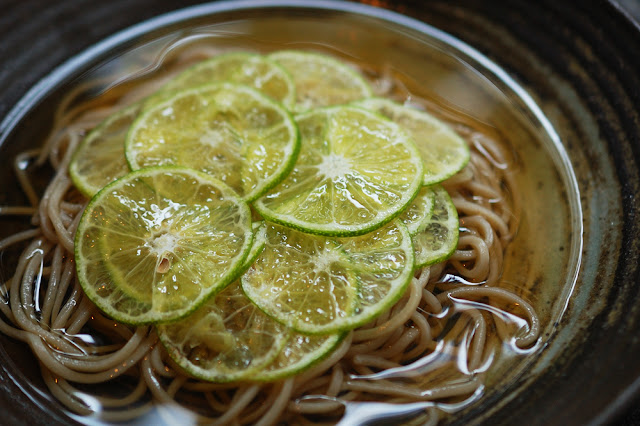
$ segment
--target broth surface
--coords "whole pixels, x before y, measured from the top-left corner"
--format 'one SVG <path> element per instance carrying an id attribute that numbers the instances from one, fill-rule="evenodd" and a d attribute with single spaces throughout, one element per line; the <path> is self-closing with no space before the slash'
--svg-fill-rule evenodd
<path id="1" fill-rule="evenodd" d="M 443 400 L 435 403 L 444 413 L 459 412 L 489 395 L 501 392 L 515 383 L 553 334 L 573 287 L 580 254 L 579 215 L 575 210 L 577 194 L 571 184 L 570 174 L 552 136 L 516 98 L 484 77 L 488 71 L 464 62 L 449 39 L 437 39 L 438 32 L 428 39 L 401 32 L 389 26 L 370 31 L 371 23 L 356 16 L 327 14 L 319 16 L 300 16 L 295 20 L 250 14 L 238 20 L 180 31 L 140 45 L 134 49 L 122 52 L 61 89 L 62 93 L 77 93 L 70 100 L 69 110 L 76 105 L 107 106 L 127 96 L 136 96 L 132 89 L 151 79 L 156 86 L 197 59 L 197 53 L 188 61 L 175 63 L 182 53 L 206 48 L 206 55 L 241 49 L 264 53 L 284 48 L 307 49 L 331 54 L 357 65 L 367 74 L 380 94 L 390 93 L 395 100 L 422 107 L 466 135 L 471 146 L 479 142 L 473 138 L 484 137 L 497 141 L 508 154 L 508 166 L 514 172 L 514 204 L 522 206 L 514 220 L 519 221 L 518 232 L 506 248 L 503 272 L 498 286 L 516 294 L 534 306 L 542 325 L 541 336 L 532 347 L 521 348 L 512 340 L 503 341 L 487 365 L 484 385 L 464 399 Z M 419 402 L 400 405 L 366 402 L 347 402 L 344 422 L 364 422 L 373 411 L 375 419 L 391 416 L 403 419 L 432 406 L 433 402 Z M 2 153 L 14 157 L 22 140 L 43 141 L 54 114 L 56 96 L 52 96 L 29 117 L 29 121 L 41 119 L 42 126 L 22 126 L 2 148 Z M 521 319 L 510 312 L 478 301 L 454 300 L 448 314 L 463 312 L 471 307 L 493 315 L 504 317 L 513 330 L 523 326 Z M 28 221 L 2 218 L 2 238 L 14 232 L 13 226 L 29 229 Z M 412 366 L 413 370 L 427 373 L 440 357 L 450 359 L 445 347 L 426 363 Z M 12 273 L 15 255 L 4 254 L 2 268 L 5 281 Z M 443 281 L 459 282 L 465 281 L 453 272 L 443 274 Z M 23 195 L 8 196 L 5 204 L 24 204 Z M 33 375 L 33 386 L 47 392 L 40 379 Z M 41 190 L 50 171 L 45 170 L 39 186 Z M 80 333 L 75 338 L 101 339 Z M 455 374 L 469 375 L 461 366 Z M 3 170 L 4 178 L 16 181 Z M 14 342 L 6 340 L 6 345 L 15 346 Z M 89 419 L 75 417 L 82 423 Z"/>

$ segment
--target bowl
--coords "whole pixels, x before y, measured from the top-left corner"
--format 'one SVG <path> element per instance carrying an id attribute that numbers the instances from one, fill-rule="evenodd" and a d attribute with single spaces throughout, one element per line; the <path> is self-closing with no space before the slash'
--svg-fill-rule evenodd
<path id="1" fill-rule="evenodd" d="M 468 121 L 484 127 L 512 149 L 518 169 L 516 180 L 522 194 L 523 214 L 518 234 L 508 250 L 502 281 L 520 289 L 536 303 L 543 327 L 539 341 L 527 354 L 492 371 L 481 395 L 442 420 L 454 424 L 511 424 L 525 417 L 532 424 L 596 424 L 617 419 L 635 399 L 640 388 L 639 337 L 640 311 L 634 303 L 640 292 L 638 281 L 638 170 L 640 90 L 640 64 L 632 49 L 640 43 L 639 27 L 613 2 L 594 7 L 515 1 L 507 7 L 498 4 L 480 5 L 475 2 L 373 2 L 379 7 L 344 1 L 221 1 L 174 10 L 170 2 L 118 1 L 95 7 L 74 9 L 75 0 L 45 6 L 47 13 L 34 17 L 27 13 L 38 1 L 13 6 L 5 17 L 10 43 L 6 43 L 14 58 L 0 75 L 2 93 L 0 137 L 2 191 L 0 205 L 26 201 L 18 189 L 10 163 L 18 152 L 37 146 L 52 123 L 54 107 L 62 97 L 90 78 L 106 81 L 97 91 L 106 93 L 126 73 L 153 73 L 154 59 L 177 43 L 214 42 L 219 50 L 243 48 L 266 52 L 282 48 L 311 49 L 327 52 L 378 72 L 383 69 L 398 74 L 409 92 L 430 101 L 445 119 Z M 1 335 L 0 400 L 9 422 L 64 423 L 88 420 L 68 413 L 49 395 L 27 347 Z M 23 219 L 2 217 L 2 236 L 28 226 Z M 413 412 L 409 409 L 400 416 L 346 417 L 356 422 L 403 420 Z M 11 258 L 4 258 L 0 277 L 9 278 Z"/>

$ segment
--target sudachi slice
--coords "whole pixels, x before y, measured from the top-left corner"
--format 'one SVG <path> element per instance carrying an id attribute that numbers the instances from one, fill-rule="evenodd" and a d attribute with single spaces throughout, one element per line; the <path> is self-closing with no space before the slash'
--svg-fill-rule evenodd
<path id="1" fill-rule="evenodd" d="M 251 214 L 248 205 L 227 185 L 203 173 L 186 168 L 165 166 L 144 169 L 131 173 L 107 186 L 94 197 L 85 210 L 79 224 L 75 241 L 75 253 L 77 274 L 84 291 L 96 305 L 115 319 L 128 324 L 141 324 L 171 321 L 185 316 L 193 311 L 214 293 L 221 290 L 241 273 L 252 243 Z"/>
<path id="2" fill-rule="evenodd" d="M 195 64 L 167 82 L 150 102 L 154 102 L 167 97 L 169 93 L 212 83 L 226 81 L 246 85 L 255 89 L 290 108 L 295 104 L 295 85 L 290 75 L 280 65 L 266 57 L 258 54 L 247 52 L 230 52 L 217 55 L 207 60 Z"/>
<path id="3" fill-rule="evenodd" d="M 423 230 L 412 236 L 412 239 L 415 250 L 415 258 L 416 268 L 423 267 L 443 261 L 450 257 L 457 247 L 459 232 L 459 221 L 457 211 L 447 191 L 439 185 L 434 185 L 433 188 L 435 194 L 433 211 L 430 220 Z"/>
<path id="4" fill-rule="evenodd" d="M 284 324 L 303 333 L 326 334 L 332 333 L 339 329 L 342 322 L 353 313 L 357 302 L 357 279 L 349 260 L 335 239 L 307 234 L 275 224 L 267 223 L 267 238 L 265 247 L 261 254 L 242 276 L 242 286 L 245 293 L 253 303 L 269 315 Z"/>
<path id="5" fill-rule="evenodd" d="M 177 92 L 168 100 L 154 104 L 142 112 L 129 131 L 125 147 L 126 158 L 132 170 L 155 165 L 179 165 L 202 171 L 219 179 L 231 187 L 246 200 L 252 201 L 283 179 L 291 170 L 299 149 L 299 140 L 297 126 L 287 110 L 279 104 L 252 88 L 232 83 L 218 83 Z"/>
<path id="6" fill-rule="evenodd" d="M 255 375 L 259 373 L 276 359 L 289 337 L 289 329 L 269 317 L 258 309 L 243 293 L 240 284 L 236 281 L 217 294 L 192 314 L 182 320 L 169 324 L 159 325 L 157 329 L 159 337 L 169 354 L 177 364 L 194 376 L 204 380 L 216 382 L 228 382 L 242 380 L 253 380 Z"/>
<path id="7" fill-rule="evenodd" d="M 326 334 L 353 329 L 372 320 L 387 309 L 401 297 L 412 276 L 414 260 L 411 238 L 405 226 L 400 221 L 394 221 L 384 227 L 365 236 L 340 238 L 318 236 L 304 233 L 275 224 L 267 224 L 267 241 L 264 251 L 242 277 L 242 285 L 246 295 L 262 310 L 284 324 L 302 333 L 309 334 Z"/>
<path id="8" fill-rule="evenodd" d="M 333 236 L 354 236 L 373 231 L 399 215 L 412 201 L 421 187 L 422 177 L 422 161 L 410 136 L 394 123 L 376 114 L 360 108 L 340 106 L 318 109 L 296 117 L 301 136 L 301 151 L 291 173 L 267 194 L 255 202 L 254 206 L 263 217 L 271 221 L 311 233 Z"/>
<path id="9" fill-rule="evenodd" d="M 360 73 L 346 64 L 330 56 L 313 52 L 290 50 L 281 50 L 267 56 L 282 66 L 292 77 L 295 84 L 296 102 L 294 109 L 297 112 L 303 112 L 315 108 L 342 104 L 372 96 L 372 89 Z"/>
<path id="10" fill-rule="evenodd" d="M 136 103 L 109 116 L 86 136 L 76 149 L 69 166 L 69 174 L 75 186 L 86 196 L 90 198 L 110 182 L 127 174 L 130 170 L 125 158 L 124 147 L 126 136 L 130 126 L 140 110 L 140 104 Z"/>
<path id="11" fill-rule="evenodd" d="M 420 188 L 421 189 L 416 197 L 410 205 L 398 218 L 406 225 L 411 236 L 413 236 L 424 229 L 429 223 L 431 219 L 434 206 L 435 196 L 433 188 L 428 186 Z"/>
<path id="12" fill-rule="evenodd" d="M 354 103 L 377 112 L 394 121 L 410 133 L 414 140 L 424 162 L 424 168 L 423 185 L 431 185 L 442 181 L 452 176 L 459 171 L 468 163 L 470 156 L 470 151 L 465 141 L 459 136 L 445 123 L 424 111 L 398 104 L 388 99 L 380 98 L 372 98 Z"/>
<path id="13" fill-rule="evenodd" d="M 252 375 L 251 380 L 256 381 L 269 381 L 280 380 L 292 376 L 313 366 L 332 353 L 333 350 L 337 347 L 344 337 L 346 333 L 338 333 L 318 336 L 301 334 L 292 332 L 287 341 L 274 360 L 259 371 Z"/>

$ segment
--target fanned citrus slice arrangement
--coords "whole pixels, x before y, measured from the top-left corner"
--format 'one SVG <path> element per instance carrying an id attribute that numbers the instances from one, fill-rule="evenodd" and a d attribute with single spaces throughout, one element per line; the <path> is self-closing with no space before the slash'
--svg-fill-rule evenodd
<path id="1" fill-rule="evenodd" d="M 79 222 L 75 240 L 76 274 L 87 296 L 107 314 L 123 324 L 153 324 L 164 347 L 175 363 L 195 378 L 215 382 L 275 381 L 299 373 L 329 355 L 350 331 L 372 321 L 388 310 L 404 295 L 416 269 L 448 259 L 458 244 L 458 215 L 446 189 L 436 184 L 459 171 L 468 162 L 468 147 L 447 125 L 426 113 L 375 97 L 365 77 L 353 66 L 325 54 L 287 50 L 264 55 L 245 52 L 227 52 L 192 66 L 149 97 L 107 118 L 81 142 L 68 169 L 77 189 L 91 199 Z"/>

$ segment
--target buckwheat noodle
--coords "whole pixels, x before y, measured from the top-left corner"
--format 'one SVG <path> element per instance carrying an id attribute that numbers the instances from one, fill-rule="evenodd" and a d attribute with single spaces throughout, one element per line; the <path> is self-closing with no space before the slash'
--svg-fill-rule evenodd
<path id="1" fill-rule="evenodd" d="M 32 229 L 18 232 L 0 241 L 0 252 L 22 248 L 11 277 L 0 285 L 0 332 L 29 346 L 38 361 L 43 380 L 54 398 L 73 413 L 110 422 L 130 420 L 154 412 L 169 422 L 185 415 L 195 422 L 269 425 L 278 422 L 297 424 L 337 422 L 363 403 L 417 404 L 420 422 L 436 423 L 441 413 L 436 407 L 454 407 L 476 399 L 482 393 L 487 370 L 508 342 L 518 351 L 535 346 L 541 329 L 534 308 L 513 289 L 504 288 L 500 280 L 505 248 L 516 232 L 521 209 L 514 193 L 514 161 L 502 144 L 466 124 L 452 123 L 456 131 L 468 141 L 472 152 L 469 166 L 444 184 L 459 212 L 461 233 L 457 250 L 448 261 L 417 271 L 404 297 L 372 323 L 351 332 L 334 352 L 310 369 L 288 379 L 268 384 L 243 383 L 219 384 L 200 381 L 186 375 L 166 354 L 152 327 L 128 327 L 105 317 L 83 293 L 74 272 L 74 234 L 87 200 L 74 187 L 67 171 L 71 154 L 84 135 L 108 115 L 149 94 L 179 68 L 214 54 L 215 49 L 199 47 L 166 50 L 146 69 L 103 92 L 97 100 L 75 101 L 85 93 L 107 83 L 93 81 L 79 86 L 65 97 L 56 112 L 54 127 L 42 149 L 23 152 L 15 158 L 15 173 L 30 206 L 0 207 L 0 215 L 23 215 L 31 218 Z M 29 176 L 48 161 L 55 172 L 41 198 Z M 402 85 L 383 73 L 378 76 L 380 89 L 394 96 Z"/>

